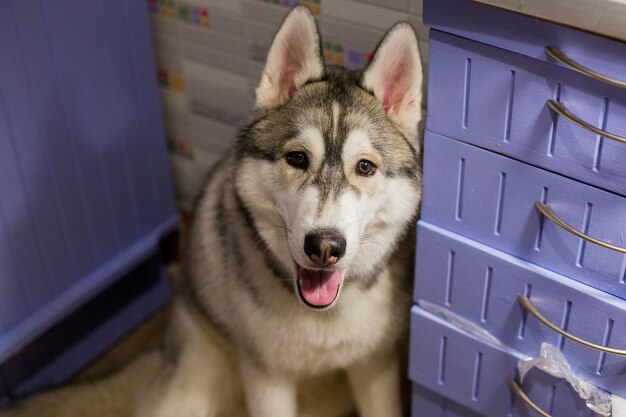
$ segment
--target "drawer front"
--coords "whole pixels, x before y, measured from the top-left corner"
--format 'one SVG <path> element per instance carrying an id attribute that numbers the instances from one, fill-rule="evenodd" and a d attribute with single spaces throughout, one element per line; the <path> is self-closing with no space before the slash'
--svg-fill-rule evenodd
<path id="1" fill-rule="evenodd" d="M 457 329 L 446 322 L 418 307 L 413 307 L 411 318 L 411 343 L 409 375 L 413 382 L 478 414 L 491 417 L 524 416 L 531 414 L 526 405 L 512 395 L 507 385 L 507 380 L 516 378 L 516 368 L 519 355 L 514 351 L 499 348 L 484 342 Z M 555 417 L 575 417 L 580 416 L 591 417 L 593 414 L 563 380 L 558 380 L 537 370 L 531 370 L 525 379 L 523 387 L 532 401 Z"/>
<path id="2" fill-rule="evenodd" d="M 411 416 L 414 417 L 482 417 L 476 413 L 421 386 L 413 384 L 412 393 Z"/>
<path id="3" fill-rule="evenodd" d="M 424 4 L 424 23 L 433 28 L 525 55 L 551 63 L 556 62 L 546 55 L 545 46 L 558 46 L 569 56 L 583 66 L 617 79 L 626 80 L 626 43 L 620 42 L 551 23 L 466 0 L 426 0 Z"/>
<path id="4" fill-rule="evenodd" d="M 605 84 L 564 68 L 444 33 L 432 30 L 430 47 L 428 130 L 480 146 L 626 196 L 626 143 L 598 135 L 555 113 L 547 104 L 547 100 L 555 100 L 580 119 L 599 129 L 626 138 L 626 90 Z"/>
<path id="5" fill-rule="evenodd" d="M 549 328 L 522 307 L 517 300 L 518 295 L 525 295 L 548 320 L 572 334 L 593 343 L 626 349 L 626 301 L 593 289 L 562 276 L 422 221 L 419 225 L 416 263 L 417 267 L 414 296 L 417 303 L 425 301 L 436 304 L 471 321 L 485 329 L 504 344 L 530 356 L 537 356 L 542 342 L 547 342 L 562 349 L 576 373 L 596 385 L 613 392 L 626 396 L 626 357 L 607 354 L 565 338 Z"/>
<path id="6" fill-rule="evenodd" d="M 425 150 L 424 169 L 425 173 L 424 196 L 421 212 L 422 219 L 466 236 L 620 297 L 626 298 L 624 279 L 626 264 L 626 255 L 586 241 L 565 230 L 538 212 L 533 203 L 537 201 L 547 204 L 566 222 L 586 234 L 608 243 L 625 246 L 626 226 L 626 202 L 624 198 L 491 152 L 432 133 L 428 131 L 425 136 Z"/>

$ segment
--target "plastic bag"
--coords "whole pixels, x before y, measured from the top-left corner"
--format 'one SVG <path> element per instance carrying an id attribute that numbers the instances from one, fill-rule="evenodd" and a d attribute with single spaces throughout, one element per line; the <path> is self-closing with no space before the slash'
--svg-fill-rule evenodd
<path id="1" fill-rule="evenodd" d="M 533 358 L 523 358 L 518 361 L 518 368 L 522 382 L 528 372 L 535 367 L 555 377 L 565 379 L 586 403 L 587 407 L 599 414 L 607 417 L 611 416 L 611 395 L 586 381 L 576 376 L 572 370 L 567 360 L 559 349 L 545 342 L 541 344 L 540 352 L 540 356 Z"/>

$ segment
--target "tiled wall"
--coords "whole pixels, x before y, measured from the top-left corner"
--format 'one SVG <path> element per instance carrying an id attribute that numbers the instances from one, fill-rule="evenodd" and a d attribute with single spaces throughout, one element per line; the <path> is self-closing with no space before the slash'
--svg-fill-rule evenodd
<path id="1" fill-rule="evenodd" d="M 417 31 L 423 60 L 427 62 L 427 28 L 422 24 L 422 0 L 149 0 L 165 114 L 171 160 L 174 171 L 178 199 L 181 209 L 188 210 L 201 186 L 208 170 L 230 146 L 239 127 L 245 123 L 254 100 L 254 92 L 272 39 L 286 13 L 300 3 L 309 7 L 316 17 L 321 33 L 326 62 L 340 64 L 355 69 L 364 67 L 371 58 L 373 50 L 386 30 L 399 21 L 409 21 Z"/>

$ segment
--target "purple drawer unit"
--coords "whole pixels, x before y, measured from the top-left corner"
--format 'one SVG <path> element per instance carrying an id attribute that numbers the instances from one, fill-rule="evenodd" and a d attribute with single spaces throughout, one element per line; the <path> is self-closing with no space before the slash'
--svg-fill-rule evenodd
<path id="1" fill-rule="evenodd" d="M 411 408 L 413 417 L 481 417 L 481 416 L 464 407 L 421 386 L 414 384 L 412 388 L 412 401 Z"/>
<path id="2" fill-rule="evenodd" d="M 436 304 L 481 326 L 504 344 L 530 356 L 537 356 L 542 341 L 560 347 L 577 373 L 596 385 L 621 395 L 626 396 L 626 357 L 607 354 L 565 338 L 552 330 L 526 311 L 516 300 L 519 295 L 527 296 L 535 306 L 548 320 L 572 334 L 593 343 L 620 348 L 626 348 L 626 301 L 571 280 L 565 277 L 422 221 L 418 230 L 417 270 L 414 297 L 416 302 L 425 301 Z"/>
<path id="3" fill-rule="evenodd" d="M 583 66 L 617 79 L 626 80 L 626 44 L 621 42 L 514 13 L 468 0 L 425 0 L 423 14 L 424 22 L 430 27 L 514 52 L 520 53 L 535 58 L 554 63 L 553 59 L 548 57 L 544 49 L 545 46 L 558 46 L 571 58 Z"/>
<path id="4" fill-rule="evenodd" d="M 620 297 L 626 298 L 625 274 L 626 258 L 624 254 L 590 243 L 566 231 L 538 212 L 534 205 L 536 201 L 547 204 L 567 223 L 584 233 L 605 242 L 623 246 L 626 233 L 626 199 L 619 196 L 535 167 L 427 131 L 425 137 L 424 170 L 425 184 L 421 215 L 422 219 L 466 236 Z"/>
<path id="5" fill-rule="evenodd" d="M 581 127 L 550 109 L 547 100 L 555 100 L 578 118 L 599 129 L 626 138 L 626 90 L 603 83 L 562 67 L 437 31 L 432 31 L 430 41 L 429 97 L 427 127 L 431 131 L 480 146 L 626 196 L 626 144 L 597 134 Z"/>
<path id="6" fill-rule="evenodd" d="M 517 377 L 516 364 L 521 355 L 536 356 L 543 341 L 561 349 L 576 372 L 594 384 L 622 396 L 626 395 L 626 357 L 602 352 L 603 345 L 626 350 L 626 163 L 626 53 L 625 43 L 467 0 L 424 0 L 424 22 L 431 27 L 429 58 L 428 108 L 424 146 L 424 194 L 419 225 L 416 261 L 415 306 L 412 310 L 410 376 L 414 384 L 412 417 L 451 416 L 501 417 L 538 415 L 508 390 L 507 380 Z M 534 369 L 522 386 L 533 402 L 552 416 L 594 416 L 568 385 Z M 439 306 L 489 332 L 503 342 L 497 346 L 462 330 L 423 309 Z M 533 304 L 544 323 L 521 304 L 523 299 Z M 564 337 L 563 331 L 588 341 L 588 346 Z"/>
<path id="7" fill-rule="evenodd" d="M 411 318 L 411 343 L 409 376 L 413 382 L 468 409 L 477 414 L 492 417 L 527 416 L 531 413 L 525 404 L 515 398 L 508 388 L 507 381 L 517 377 L 517 363 L 521 355 L 515 351 L 497 347 L 464 332 L 417 306 L 412 309 Z M 591 417 L 593 414 L 563 380 L 558 380 L 536 370 L 531 370 L 525 379 L 523 389 L 534 403 L 554 417 Z M 413 416 L 420 416 L 420 410 L 414 407 Z"/>

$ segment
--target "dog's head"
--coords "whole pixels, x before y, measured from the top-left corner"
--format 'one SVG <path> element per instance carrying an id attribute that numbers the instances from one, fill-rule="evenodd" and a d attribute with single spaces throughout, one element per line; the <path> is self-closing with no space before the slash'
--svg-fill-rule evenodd
<path id="1" fill-rule="evenodd" d="M 413 29 L 406 23 L 397 24 L 386 34 L 376 50 L 372 61 L 364 71 L 351 71 L 338 67 L 324 65 L 317 28 L 313 17 L 305 7 L 298 7 L 289 14 L 274 39 L 256 95 L 255 119 L 242 133 L 238 141 L 236 187 L 239 198 L 284 280 L 290 280 L 301 301 L 310 307 L 322 309 L 331 307 L 337 300 L 344 280 L 365 281 L 378 274 L 400 238 L 416 215 L 421 193 L 418 123 L 421 119 L 421 94 L 422 72 L 417 40 Z"/>

